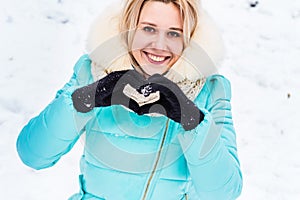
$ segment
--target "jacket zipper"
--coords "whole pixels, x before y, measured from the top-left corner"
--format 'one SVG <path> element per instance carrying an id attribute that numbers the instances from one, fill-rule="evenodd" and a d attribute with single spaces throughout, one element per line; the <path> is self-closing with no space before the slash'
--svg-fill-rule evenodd
<path id="1" fill-rule="evenodd" d="M 185 200 L 188 200 L 188 196 L 189 195 L 185 194 Z"/>
<path id="2" fill-rule="evenodd" d="M 164 129 L 164 133 L 161 144 L 160 145 L 159 151 L 158 151 L 156 160 L 153 168 L 151 172 L 151 174 L 147 182 L 146 188 L 144 192 L 142 200 L 145 200 L 148 192 L 151 181 L 152 180 L 158 164 L 159 160 L 161 156 L 161 152 L 164 145 L 165 139 L 166 139 L 166 135 L 168 130 L 169 123 L 169 119 L 167 119 L 165 131 Z"/>

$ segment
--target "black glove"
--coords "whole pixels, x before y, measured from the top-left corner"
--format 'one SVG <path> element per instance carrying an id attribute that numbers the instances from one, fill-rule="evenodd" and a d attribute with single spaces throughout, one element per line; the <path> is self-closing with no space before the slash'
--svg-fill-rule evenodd
<path id="1" fill-rule="evenodd" d="M 152 76 L 147 80 L 144 77 L 134 70 L 125 70 L 123 71 L 119 71 L 113 72 L 96 82 L 76 90 L 72 95 L 73 104 L 76 110 L 80 112 L 89 112 L 95 107 L 102 107 L 114 105 L 123 105 L 140 115 L 152 113 L 160 113 L 181 124 L 185 130 L 192 130 L 202 121 L 204 117 L 203 113 L 199 110 L 193 102 L 189 100 L 177 85 L 162 75 L 156 74 Z M 128 83 L 132 88 L 145 97 L 147 97 L 153 93 L 159 91 L 160 98 L 153 103 L 140 104 L 135 100 L 129 96 L 124 94 L 124 88 Z"/>
<path id="2" fill-rule="evenodd" d="M 79 112 L 85 113 L 91 111 L 95 107 L 102 107 L 114 105 L 123 105 L 129 108 L 138 114 L 139 105 L 133 100 L 126 96 L 123 92 L 124 87 L 129 83 L 132 87 L 137 88 L 147 83 L 145 79 L 139 73 L 134 70 L 124 70 L 122 71 L 118 71 L 112 72 L 103 78 L 91 84 L 75 90 L 72 95 L 73 105 L 75 109 Z"/>
<path id="3" fill-rule="evenodd" d="M 191 130 L 195 128 L 204 119 L 204 115 L 192 101 L 188 99 L 179 87 L 173 82 L 161 75 L 155 74 L 148 78 L 149 83 L 148 83 L 137 90 L 140 91 L 145 87 L 152 92 L 159 91 L 160 95 L 160 99 L 153 103 L 144 105 L 140 107 L 138 114 L 158 113 L 162 114 L 175 121 L 181 124 L 185 130 Z"/>

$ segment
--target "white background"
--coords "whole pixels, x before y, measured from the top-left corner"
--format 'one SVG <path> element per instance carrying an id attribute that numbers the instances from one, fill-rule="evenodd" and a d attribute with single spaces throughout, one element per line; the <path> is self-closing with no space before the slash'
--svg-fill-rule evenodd
<path id="1" fill-rule="evenodd" d="M 244 178 L 244 186 L 240 200 L 251 199 L 262 199 L 282 200 L 300 199 L 300 144 L 300 39 L 300 0 L 260 0 L 258 5 L 254 9 L 249 6 L 249 0 L 203 0 L 203 5 L 217 23 L 223 35 L 227 50 L 226 58 L 220 72 L 231 80 L 233 97 L 232 101 L 234 122 L 236 127 L 239 156 Z M 79 159 L 82 151 L 82 145 L 79 141 L 73 150 L 67 155 L 55 166 L 46 170 L 36 171 L 23 165 L 18 157 L 15 146 L 16 139 L 22 127 L 27 123 L 29 119 L 36 115 L 54 98 L 56 92 L 71 77 L 73 65 L 84 52 L 85 40 L 88 28 L 92 21 L 101 11 L 109 1 L 97 0 L 25 0 L 0 0 L 0 155 L 0 199 L 24 200 L 39 200 L 66 199 L 74 193 L 78 192 Z"/>

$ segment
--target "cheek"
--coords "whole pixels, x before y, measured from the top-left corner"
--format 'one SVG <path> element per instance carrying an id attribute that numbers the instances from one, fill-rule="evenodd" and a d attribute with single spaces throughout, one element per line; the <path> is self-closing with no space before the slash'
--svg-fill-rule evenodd
<path id="1" fill-rule="evenodd" d="M 150 45 L 151 45 L 151 40 L 152 42 L 151 38 L 144 36 L 146 35 L 141 32 L 143 31 L 138 31 L 140 30 L 136 31 L 135 35 L 134 35 L 131 47 L 131 51 L 134 51 L 139 50 L 145 48 Z"/>
<path id="2" fill-rule="evenodd" d="M 142 55 L 141 57 L 141 52 L 138 50 L 134 50 L 136 51 L 132 51 L 132 55 L 138 64 L 141 64 L 141 60 L 143 59 L 141 59 Z"/>
<path id="3" fill-rule="evenodd" d="M 179 39 L 177 41 L 177 39 L 173 41 L 170 41 L 168 46 L 169 46 L 170 51 L 175 55 L 173 56 L 178 56 L 178 57 L 182 54 L 184 46 L 183 44 L 183 40 Z"/>
<path id="4" fill-rule="evenodd" d="M 170 60 L 169 64 L 168 62 L 168 67 L 169 69 L 177 62 L 180 57 L 181 56 L 179 56 L 175 54 L 174 55 L 172 59 L 173 60 Z"/>

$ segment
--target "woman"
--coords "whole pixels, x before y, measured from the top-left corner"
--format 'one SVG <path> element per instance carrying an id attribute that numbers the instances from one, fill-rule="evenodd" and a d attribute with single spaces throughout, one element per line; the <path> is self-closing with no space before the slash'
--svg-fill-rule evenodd
<path id="1" fill-rule="evenodd" d="M 236 199 L 241 192 L 242 180 L 236 148 L 235 133 L 232 121 L 230 100 L 231 96 L 229 81 L 221 75 L 213 74 L 213 64 L 201 49 L 193 45 L 192 41 L 201 42 L 199 35 L 206 35 L 201 31 L 203 18 L 196 0 L 126 0 L 120 19 L 110 17 L 107 26 L 97 26 L 91 30 L 88 48 L 93 51 L 81 57 L 74 67 L 74 73 L 71 79 L 57 94 L 54 100 L 36 117 L 31 120 L 22 130 L 17 141 L 17 148 L 22 161 L 32 168 L 41 169 L 53 166 L 61 157 L 69 151 L 84 131 L 85 133 L 85 149 L 81 160 L 80 191 L 69 199 L 104 199 L 108 200 L 125 199 L 161 199 L 165 200 L 198 199 Z M 99 45 L 98 37 L 103 41 L 106 35 L 117 33 L 115 21 L 119 22 L 121 34 Z M 201 58 L 197 66 L 192 65 Z"/>

